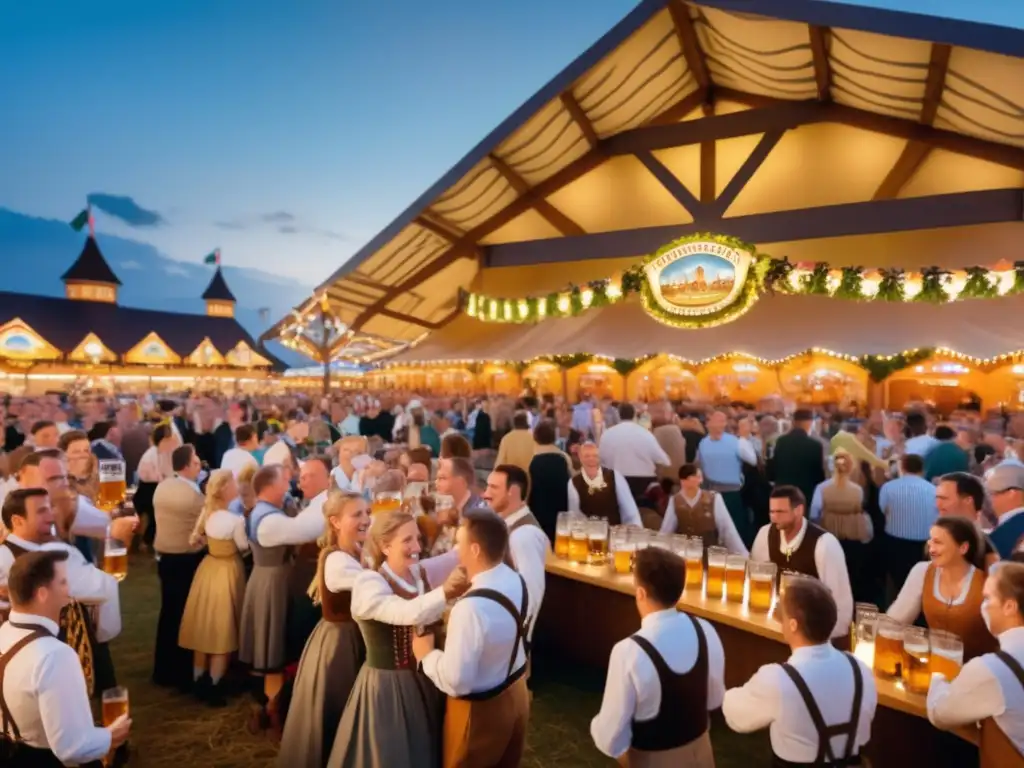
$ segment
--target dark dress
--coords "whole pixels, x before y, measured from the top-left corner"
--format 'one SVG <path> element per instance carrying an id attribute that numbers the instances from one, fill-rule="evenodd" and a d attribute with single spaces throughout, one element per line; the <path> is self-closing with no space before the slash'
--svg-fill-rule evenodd
<path id="1" fill-rule="evenodd" d="M 549 538 L 553 541 L 558 513 L 568 510 L 568 483 L 572 479 L 563 453 L 538 453 L 532 458 L 529 469 L 530 485 L 528 496 L 528 506 Z"/>

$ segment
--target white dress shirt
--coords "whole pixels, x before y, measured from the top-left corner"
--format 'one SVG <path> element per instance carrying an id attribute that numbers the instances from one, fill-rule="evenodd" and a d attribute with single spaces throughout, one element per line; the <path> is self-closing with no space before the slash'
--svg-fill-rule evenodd
<path id="1" fill-rule="evenodd" d="M 419 626 L 431 624 L 441 619 L 446 607 L 446 600 L 443 588 L 443 581 L 447 574 L 438 581 L 433 578 L 430 569 L 426 569 L 428 582 L 439 585 L 427 593 L 420 571 L 427 562 L 446 560 L 450 563 L 449 573 L 457 563 L 457 558 L 450 557 L 451 553 L 411 566 L 415 583 L 407 582 L 391 572 L 385 563 L 381 570 L 387 569 L 388 575 L 402 586 L 420 594 L 418 598 L 407 600 L 395 593 L 391 586 L 382 574 L 372 570 L 365 570 L 357 575 L 353 581 L 351 608 L 353 619 L 372 620 L 399 626 Z"/>
<path id="2" fill-rule="evenodd" d="M 932 589 L 935 598 L 944 605 L 955 606 L 963 604 L 969 594 L 975 570 L 974 566 L 970 567 L 964 578 L 958 596 L 951 601 L 940 593 L 940 575 L 942 570 L 939 566 L 935 568 L 933 582 L 930 586 L 925 581 L 930 562 L 920 562 L 913 566 L 896 599 L 887 611 L 888 616 L 903 624 L 913 624 L 921 614 L 924 589 Z"/>
<path id="3" fill-rule="evenodd" d="M 813 762 L 818 756 L 819 738 L 806 706 L 793 682 L 779 664 L 769 664 L 761 667 L 745 685 L 726 691 L 722 709 L 728 726 L 739 733 L 749 733 L 769 727 L 773 753 L 783 760 L 799 763 Z M 854 677 L 848 656 L 829 644 L 799 648 L 793 651 L 788 661 L 805 681 L 827 725 L 846 724 L 850 719 L 854 693 Z M 877 704 L 877 694 L 873 672 L 857 658 L 863 682 L 863 693 L 855 743 L 855 754 L 870 740 L 872 722 Z M 846 749 L 847 735 L 833 737 L 831 744 L 835 757 L 840 758 Z"/>
<path id="4" fill-rule="evenodd" d="M 819 578 L 830 590 L 837 606 L 837 624 L 832 634 L 833 638 L 847 635 L 853 618 L 854 601 L 844 552 L 837 538 L 826 531 L 818 538 L 814 553 L 814 559 Z M 769 562 L 768 534 L 772 524 L 767 524 L 760 529 L 751 548 L 750 559 L 759 562 Z M 797 550 L 802 543 L 808 527 L 808 522 L 804 518 L 799 532 L 790 543 L 785 540 L 785 535 L 780 533 L 780 547 L 783 552 Z"/>
<path id="5" fill-rule="evenodd" d="M 362 493 L 360 478 L 360 474 L 354 467 L 351 478 L 345 474 L 344 469 L 340 466 L 333 468 L 331 475 L 339 489 L 344 492 L 357 493 Z"/>
<path id="6" fill-rule="evenodd" d="M 220 468 L 230 470 L 236 479 L 244 468 L 248 466 L 259 467 L 259 463 L 255 457 L 247 450 L 237 447 L 233 447 L 226 451 L 221 460 Z"/>
<path id="7" fill-rule="evenodd" d="M 642 527 L 642 522 L 636 502 L 622 473 L 613 470 L 614 486 L 621 524 Z M 568 484 L 568 510 L 574 512 L 581 512 L 580 497 L 571 478 Z M 603 476 L 599 468 L 598 478 L 602 480 L 600 485 L 595 487 L 604 487 Z M 581 472 L 585 483 L 589 480 L 585 468 Z"/>
<path id="8" fill-rule="evenodd" d="M 0 654 L 5 653 L 19 640 L 31 631 L 17 628 L 12 623 L 38 626 L 48 631 L 53 636 L 40 638 L 28 644 L 16 655 L 7 667 L 3 682 L 3 695 L 24 742 L 32 747 L 51 750 L 60 762 L 69 765 L 80 765 L 103 758 L 111 748 L 111 737 L 108 729 L 95 726 L 80 661 L 71 647 L 57 639 L 58 627 L 53 621 L 41 616 L 12 612 L 9 621 L 0 627 Z"/>
<path id="9" fill-rule="evenodd" d="M 283 514 L 267 514 L 259 522 L 256 539 L 261 547 L 271 547 L 289 545 L 297 545 L 315 541 L 324 533 L 326 524 L 322 509 L 328 493 L 324 491 L 313 498 L 305 508 L 293 517 Z"/>
<path id="10" fill-rule="evenodd" d="M 600 439 L 599 452 L 602 466 L 618 472 L 625 477 L 655 477 L 657 465 L 670 466 L 671 460 L 662 448 L 652 433 L 633 421 L 624 421 L 606 430 Z"/>
<path id="11" fill-rule="evenodd" d="M 938 728 L 949 729 L 993 717 L 996 724 L 1024 755 L 1024 688 L 1007 665 L 994 654 L 988 653 L 968 661 L 951 683 L 940 675 L 933 675 L 927 698 L 928 718 Z M 1024 626 L 1004 631 L 998 638 L 1001 649 L 1024 665 Z"/>
<path id="12" fill-rule="evenodd" d="M 110 525 L 110 516 L 93 505 L 86 496 L 80 493 L 77 497 L 76 513 L 70 529 L 70 534 L 91 538 L 106 538 Z"/>
<path id="13" fill-rule="evenodd" d="M 218 510 L 210 514 L 206 519 L 204 527 L 206 539 L 211 539 L 227 541 L 232 541 L 240 552 L 248 551 L 249 547 L 249 542 L 246 530 L 246 519 L 227 510 Z"/>
<path id="14" fill-rule="evenodd" d="M 738 533 L 733 520 L 728 511 L 721 494 L 715 493 L 713 508 L 714 518 L 720 541 L 730 552 L 748 557 L 749 553 Z M 675 533 L 677 526 L 677 518 L 675 508 L 676 495 L 673 495 L 668 504 L 660 531 L 662 533 Z M 683 495 L 683 500 L 692 507 L 696 505 L 700 498 L 700 492 L 696 497 L 690 498 Z"/>
<path id="15" fill-rule="evenodd" d="M 352 589 L 356 579 L 364 570 L 361 564 L 347 553 L 339 550 L 330 553 L 324 561 L 324 579 L 327 589 L 333 594 Z"/>
<path id="16" fill-rule="evenodd" d="M 7 537 L 11 543 L 28 551 L 49 550 L 60 550 L 68 553 L 67 570 L 70 597 L 87 604 L 99 606 L 96 621 L 96 638 L 98 642 L 107 642 L 121 633 L 121 620 L 118 583 L 116 579 L 87 561 L 82 553 L 75 547 L 59 541 L 48 542 L 40 546 L 12 534 Z M 13 554 L 6 546 L 0 545 L 0 586 L 6 587 L 10 569 L 15 559 Z M 5 602 L 0 604 L 5 610 L 9 605 Z"/>
<path id="17" fill-rule="evenodd" d="M 539 614 L 546 587 L 546 560 L 551 548 L 550 540 L 541 528 L 532 524 L 521 526 L 510 534 L 509 545 L 513 563 L 526 582 L 529 595 L 528 620 L 528 640 L 532 638 L 536 618 Z M 510 528 L 521 519 L 530 513 L 529 507 L 525 506 L 505 518 L 506 525 Z"/>
<path id="18" fill-rule="evenodd" d="M 606 755 L 617 758 L 629 750 L 632 740 L 632 725 L 634 721 L 649 721 L 658 716 L 661 706 L 661 689 L 657 670 L 645 651 L 630 637 L 618 642 L 612 649 L 601 709 L 591 723 L 591 734 L 597 748 Z M 698 639 L 690 617 L 673 608 L 648 614 L 641 622 L 641 627 L 637 634 L 651 643 L 675 674 L 684 674 L 697 664 Z M 707 706 L 709 711 L 720 708 L 724 692 L 724 651 L 716 631 L 707 621 L 697 618 L 706 639 L 708 672 Z"/>
<path id="19" fill-rule="evenodd" d="M 480 597 L 458 600 L 449 614 L 444 651 L 434 650 L 422 659 L 422 670 L 441 691 L 452 697 L 459 697 L 491 690 L 505 682 L 509 673 L 509 663 L 515 653 L 513 673 L 526 664 L 525 646 L 519 640 L 519 629 L 510 613 L 496 601 Z M 506 596 L 518 611 L 523 601 L 522 589 L 524 581 L 516 571 L 502 563 L 472 578 L 471 589 L 492 589 Z"/>

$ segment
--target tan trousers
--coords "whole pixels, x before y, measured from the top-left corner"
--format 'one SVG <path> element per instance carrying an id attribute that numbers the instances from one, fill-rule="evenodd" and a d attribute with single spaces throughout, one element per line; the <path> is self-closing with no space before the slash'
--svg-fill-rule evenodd
<path id="1" fill-rule="evenodd" d="M 530 706 L 525 677 L 518 680 L 495 698 L 484 701 L 470 701 L 448 698 L 445 717 L 443 744 L 443 768 L 519 768 L 524 751 Z"/>
<path id="2" fill-rule="evenodd" d="M 678 768 L 682 766 L 689 768 L 715 768 L 715 762 L 709 735 L 706 731 L 702 736 L 683 746 L 675 749 L 657 752 L 647 752 L 631 749 L 628 753 L 628 768 Z"/>

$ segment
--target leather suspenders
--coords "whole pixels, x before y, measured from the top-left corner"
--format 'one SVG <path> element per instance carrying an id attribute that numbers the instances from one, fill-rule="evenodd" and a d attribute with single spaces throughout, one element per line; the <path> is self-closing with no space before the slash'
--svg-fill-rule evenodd
<path id="1" fill-rule="evenodd" d="M 862 673 L 857 662 L 851 654 L 844 653 L 854 672 L 854 695 L 850 721 L 829 727 L 825 722 L 821 712 L 807 684 L 794 667 L 788 663 L 780 665 L 794 684 L 803 701 L 818 735 L 819 743 L 818 755 L 815 760 L 815 765 L 856 765 L 858 758 L 856 752 L 856 742 L 863 696 L 863 684 Z M 832 749 L 831 740 L 834 736 L 847 736 L 846 746 L 842 758 L 837 758 Z"/>

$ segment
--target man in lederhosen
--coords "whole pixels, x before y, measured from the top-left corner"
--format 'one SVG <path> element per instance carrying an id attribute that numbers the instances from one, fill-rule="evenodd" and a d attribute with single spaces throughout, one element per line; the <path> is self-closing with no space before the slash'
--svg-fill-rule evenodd
<path id="1" fill-rule="evenodd" d="M 829 641 L 837 615 L 836 603 L 828 589 L 820 581 L 800 580 L 789 586 L 780 601 L 782 632 L 792 651 L 788 663 L 764 665 L 744 686 L 726 691 L 722 711 L 729 726 L 737 732 L 746 733 L 769 727 L 775 767 L 782 768 L 810 765 L 861 766 L 860 751 L 869 740 L 877 702 L 877 695 L 873 673 L 865 664 L 850 654 L 836 649 Z"/>
<path id="2" fill-rule="evenodd" d="M 731 553 L 748 556 L 748 551 L 738 533 L 721 494 L 711 490 L 702 489 L 703 477 L 701 470 L 694 463 L 681 465 L 679 472 L 680 490 L 668 503 L 660 533 L 675 533 L 703 538 L 705 546 L 725 546 Z"/>
<path id="3" fill-rule="evenodd" d="M 568 511 L 580 512 L 587 517 L 607 518 L 610 525 L 632 525 L 642 527 L 641 518 L 636 501 L 626 480 L 621 473 L 601 466 L 599 450 L 594 442 L 585 442 L 578 451 L 582 470 L 570 480 L 568 490 Z"/>
<path id="4" fill-rule="evenodd" d="M 761 562 L 774 562 L 777 567 L 777 584 L 783 573 L 787 571 L 817 578 L 830 590 L 837 606 L 837 620 L 832 630 L 833 642 L 841 649 L 848 649 L 850 637 L 849 629 L 853 618 L 854 601 L 844 552 L 837 538 L 805 517 L 806 501 L 801 491 L 794 486 L 777 486 L 772 491 L 770 501 L 770 523 L 759 530 L 751 549 L 750 560 Z"/>
<path id="5" fill-rule="evenodd" d="M 685 566 L 680 556 L 657 547 L 637 550 L 634 571 L 637 607 L 641 618 L 641 630 L 616 644 L 612 651 L 601 710 L 591 723 L 591 735 L 599 751 L 632 768 L 666 768 L 671 765 L 691 768 L 713 768 L 714 760 L 709 733 L 709 712 L 719 707 L 724 693 L 724 651 L 715 629 L 707 622 L 676 610 L 685 583 Z"/>
<path id="6" fill-rule="evenodd" d="M 443 759 L 444 768 L 470 768 L 484 765 L 493 768 L 516 768 L 522 760 L 531 704 L 526 685 L 526 618 L 530 611 L 528 590 L 522 577 L 504 562 L 508 545 L 508 526 L 499 515 L 488 509 L 476 509 L 465 512 L 457 535 L 459 560 L 471 582 L 471 588 L 452 608 L 448 622 L 445 651 L 435 650 L 433 633 L 413 637 L 413 651 L 423 671 L 448 698 L 444 724 Z"/>
<path id="7" fill-rule="evenodd" d="M 1000 650 L 974 658 L 965 664 L 952 683 L 941 676 L 933 676 L 927 699 L 929 720 L 938 728 L 952 728 L 982 723 L 980 750 L 981 768 L 1019 768 L 1024 765 L 1024 563 L 1006 562 L 995 565 L 984 586 L 985 601 L 981 609 L 991 633 L 999 640 Z"/>

